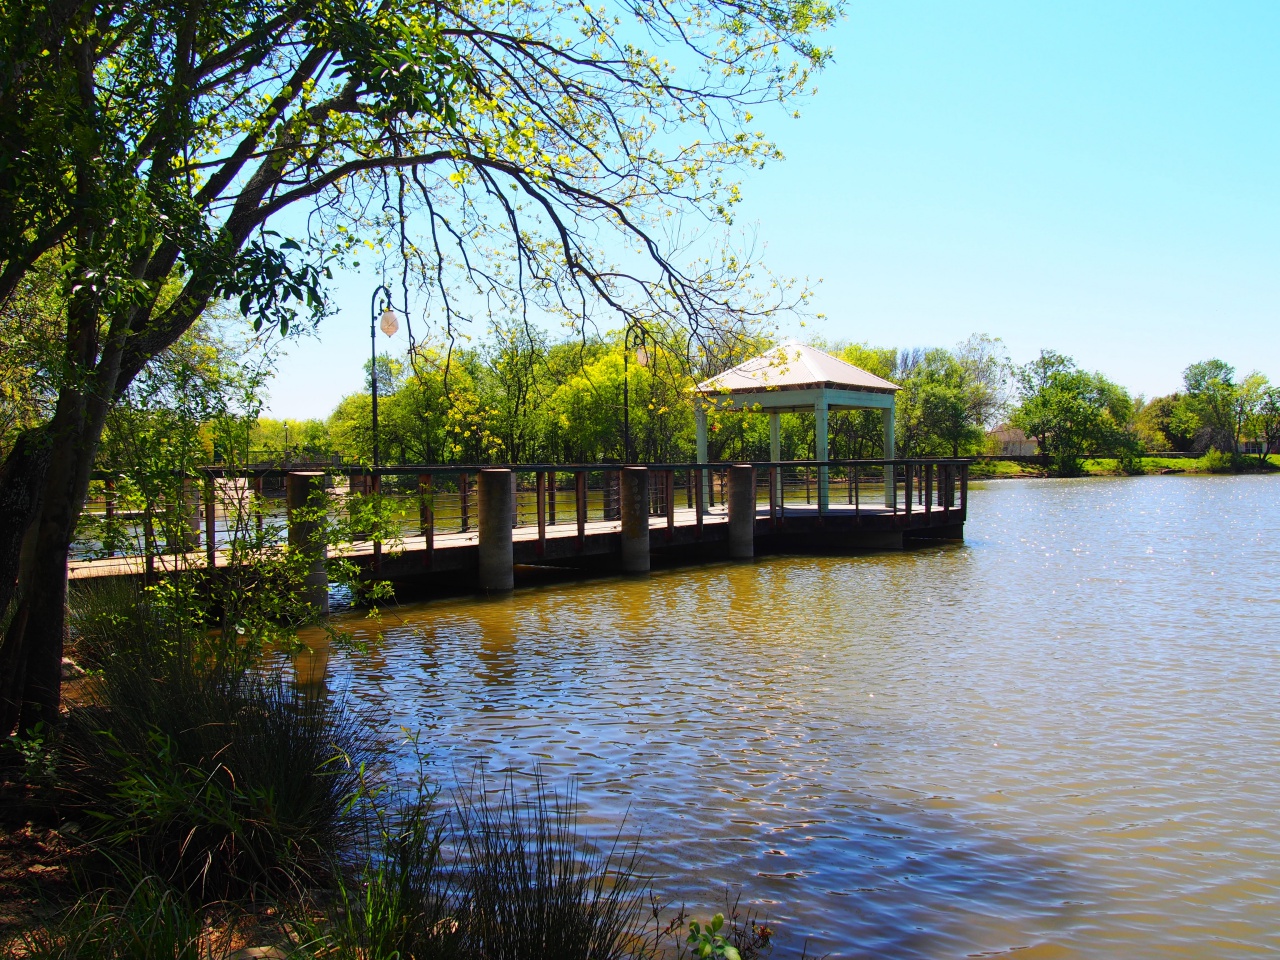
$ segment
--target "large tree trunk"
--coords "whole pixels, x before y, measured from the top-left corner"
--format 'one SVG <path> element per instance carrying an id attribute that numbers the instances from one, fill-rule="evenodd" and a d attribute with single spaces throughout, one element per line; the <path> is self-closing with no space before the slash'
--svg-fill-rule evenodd
<path id="1" fill-rule="evenodd" d="M 67 558 L 87 493 L 89 478 L 102 427 L 98 400 L 87 403 L 83 393 L 64 390 L 52 421 L 34 438 L 12 453 L 0 478 L 0 503 L 6 511 L 6 524 L 0 559 L 0 597 L 6 598 L 3 644 L 0 649 L 0 733 L 9 734 L 16 725 L 27 731 L 40 722 L 53 723 L 59 716 L 61 685 L 61 667 L 66 629 Z"/>
<path id="2" fill-rule="evenodd" d="M 36 534 L 51 446 L 43 429 L 22 433 L 0 470 L 0 735 L 7 735 L 18 722 L 26 677 L 27 651 L 24 639 L 29 607 L 23 602 L 28 592 L 34 564 Z"/>

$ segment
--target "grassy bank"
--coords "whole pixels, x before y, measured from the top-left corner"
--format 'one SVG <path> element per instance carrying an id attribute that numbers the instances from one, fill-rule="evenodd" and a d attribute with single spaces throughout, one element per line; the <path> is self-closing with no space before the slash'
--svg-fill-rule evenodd
<path id="1" fill-rule="evenodd" d="M 1126 471 L 1119 459 L 1109 458 L 1088 459 L 1082 464 L 1083 476 L 1119 476 L 1128 475 L 1253 473 L 1280 470 L 1280 456 L 1271 455 L 1263 465 L 1255 456 L 1246 457 L 1234 464 L 1222 455 L 1211 452 L 1199 458 L 1144 457 L 1136 459 L 1136 470 L 1132 466 Z M 971 479 L 992 479 L 1049 477 L 1053 474 L 1041 463 L 1003 460 L 973 462 L 970 468 Z"/>
<path id="2" fill-rule="evenodd" d="M 444 793 L 422 775 L 407 781 L 382 760 L 391 746 L 352 709 L 346 696 L 295 684 L 285 658 L 206 632 L 155 592 L 125 593 L 79 596 L 73 614 L 78 654 L 90 670 L 60 726 L 5 743 L 0 879 L 17 908 L 1 919 L 0 954 L 51 960 L 245 960 L 248 956 L 369 960 L 647 960 L 660 957 L 760 958 L 771 952 L 772 930 L 730 904 L 727 918 L 699 925 L 666 908 L 651 885 L 637 844 L 619 829 L 598 836 L 579 829 L 577 796 L 540 778 L 492 783 L 482 771 Z"/>

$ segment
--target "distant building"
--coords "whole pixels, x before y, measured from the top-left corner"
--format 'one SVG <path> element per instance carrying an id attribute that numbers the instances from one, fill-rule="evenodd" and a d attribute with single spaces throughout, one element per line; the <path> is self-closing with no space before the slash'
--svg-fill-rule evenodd
<path id="1" fill-rule="evenodd" d="M 1267 444 L 1265 440 L 1261 439 L 1250 439 L 1241 441 L 1240 446 L 1240 453 L 1246 455 L 1252 455 L 1259 456 L 1265 453 L 1270 454 L 1279 452 L 1274 446 L 1270 449 L 1266 449 Z"/>
<path id="2" fill-rule="evenodd" d="M 1006 456 L 1033 456 L 1039 453 L 1037 440 L 1027 436 L 1023 431 L 1007 424 L 1003 424 L 987 434 L 987 448 L 993 455 Z"/>

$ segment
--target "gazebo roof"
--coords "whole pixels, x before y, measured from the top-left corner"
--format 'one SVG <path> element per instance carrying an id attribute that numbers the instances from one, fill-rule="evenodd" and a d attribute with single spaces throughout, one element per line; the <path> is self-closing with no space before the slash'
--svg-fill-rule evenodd
<path id="1" fill-rule="evenodd" d="M 818 388 L 827 388 L 891 394 L 900 389 L 898 385 L 795 340 L 791 340 L 699 384 L 696 389 L 700 394 L 747 393 L 769 391 L 794 391 Z"/>

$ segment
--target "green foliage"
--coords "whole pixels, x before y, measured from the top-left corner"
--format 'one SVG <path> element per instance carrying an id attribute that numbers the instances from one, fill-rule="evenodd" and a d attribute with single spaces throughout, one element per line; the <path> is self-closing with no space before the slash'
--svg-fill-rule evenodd
<path id="1" fill-rule="evenodd" d="M 300 420 L 257 417 L 252 424 L 249 439 L 250 459 L 256 461 L 288 460 L 297 461 L 329 460 L 335 450 L 325 421 L 317 419 Z"/>
<path id="2" fill-rule="evenodd" d="M 24 933 L 18 938 L 16 955 L 36 960 L 224 960 L 231 952 L 228 944 L 211 942 L 202 912 L 194 907 L 179 893 L 153 876 L 144 876 L 127 889 L 105 888 L 85 896 L 48 926 Z"/>
<path id="3" fill-rule="evenodd" d="M 92 688 L 91 705 L 70 715 L 65 735 L 67 789 L 88 818 L 90 837 L 150 874 L 196 897 L 244 895 L 256 890 L 285 891 L 328 870 L 332 852 L 350 840 L 358 824 L 348 805 L 358 786 L 356 770 L 370 749 L 364 732 L 339 701 L 297 690 L 279 667 L 262 660 L 254 646 L 190 629 L 188 618 L 151 594 L 137 595 L 132 609 L 107 620 L 98 606 L 99 674 Z"/>
<path id="4" fill-rule="evenodd" d="M 46 256 L 35 266 L 8 299 L 0 301 L 0 457 L 7 456 L 18 435 L 25 430 L 33 428 L 50 416 L 56 398 L 58 381 L 57 372 L 62 361 L 57 352 L 59 333 L 58 319 L 64 304 L 56 261 Z"/>
<path id="5" fill-rule="evenodd" d="M 639 843 L 623 844 L 620 835 L 601 849 L 595 849 L 579 835 L 574 794 L 562 799 L 551 794 L 539 777 L 532 791 L 522 794 L 509 780 L 496 801 L 489 796 L 482 778 L 460 800 L 458 825 L 468 864 L 469 931 L 475 955 L 502 960 L 610 960 L 647 955 L 639 935 L 646 918 L 646 881 L 639 873 Z"/>
<path id="6" fill-rule="evenodd" d="M 352 871 L 339 874 L 336 907 L 318 927 L 315 935 L 336 947 L 340 954 L 379 960 L 408 957 L 430 960 L 466 956 L 466 901 L 458 868 L 445 854 L 450 819 L 436 806 L 436 794 L 420 780 L 415 789 L 399 790 L 366 781 L 360 787 L 369 811 L 368 831 L 359 847 L 359 860 Z"/>
<path id="7" fill-rule="evenodd" d="M 1188 406 L 1200 426 L 1196 436 L 1196 449 L 1205 450 L 1213 447 L 1239 458 L 1245 442 L 1257 443 L 1263 456 L 1280 434 L 1275 424 L 1277 403 L 1275 391 L 1265 376 L 1255 371 L 1238 380 L 1234 368 L 1220 360 L 1213 359 L 1190 365 L 1183 374 Z"/>
<path id="8" fill-rule="evenodd" d="M 1235 459 L 1230 453 L 1212 447 L 1200 458 L 1199 467 L 1204 471 L 1217 474 L 1234 472 L 1236 464 Z"/>
<path id="9" fill-rule="evenodd" d="M 1070 358 L 1045 350 L 1038 359 L 1017 370 L 1016 377 L 1021 402 L 1011 418 L 1011 423 L 1037 439 L 1041 451 L 1051 457 L 1054 472 L 1061 476 L 1074 476 L 1081 473 L 1084 459 L 1091 455 L 1123 454 L 1129 457 L 1135 453 L 1136 438 L 1130 428 L 1134 403 L 1124 390 L 1101 375 L 1078 370 Z"/>
<path id="10" fill-rule="evenodd" d="M 49 785 L 56 782 L 60 757 L 59 742 L 54 732 L 41 721 L 28 730 L 13 734 L 9 738 L 9 746 L 15 751 L 21 762 L 23 783 L 35 785 Z"/>
<path id="11" fill-rule="evenodd" d="M 730 944 L 720 932 L 724 925 L 725 918 L 723 914 L 718 913 L 704 926 L 695 920 L 690 922 L 687 943 L 692 949 L 693 955 L 701 960 L 712 958 L 727 960 L 741 960 L 740 954 L 736 947 Z"/>
<path id="12" fill-rule="evenodd" d="M 1155 451 L 1191 451 L 1200 428 L 1200 420 L 1194 410 L 1191 402 L 1184 394 L 1177 393 L 1155 398 L 1142 404 L 1135 413 L 1135 430 L 1141 442 L 1147 449 Z"/>

